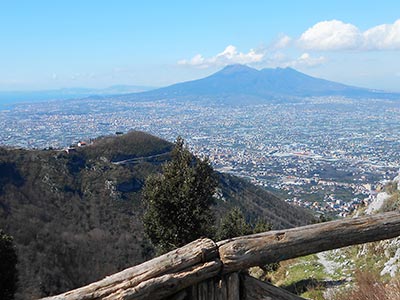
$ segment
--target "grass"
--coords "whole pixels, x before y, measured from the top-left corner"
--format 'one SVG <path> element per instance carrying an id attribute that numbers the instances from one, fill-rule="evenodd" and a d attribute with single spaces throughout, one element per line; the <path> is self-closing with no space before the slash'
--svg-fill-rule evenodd
<path id="1" fill-rule="evenodd" d="M 358 281 L 362 283 L 364 288 L 369 283 L 374 282 L 385 285 L 391 280 L 388 276 L 381 277 L 379 274 L 386 260 L 385 249 L 387 255 L 390 250 L 382 241 L 363 245 L 346 247 L 346 248 L 330 251 L 326 253 L 327 259 L 338 265 L 335 274 L 327 274 L 324 266 L 320 263 L 317 255 L 311 255 L 304 257 L 281 262 L 280 268 L 275 272 L 269 275 L 272 283 L 288 290 L 305 298 L 317 300 L 327 300 L 324 294 L 329 287 L 338 286 L 333 294 L 335 298 L 328 298 L 331 300 L 360 300 L 357 298 L 343 298 L 357 288 Z M 392 300 L 392 298 L 382 298 L 382 300 Z M 359 299 L 366 300 L 371 298 Z M 378 289 L 376 292 L 380 295 Z M 348 282 L 349 278 L 352 282 Z M 370 299 L 375 300 L 375 298 Z"/>
<path id="2" fill-rule="evenodd" d="M 323 265 L 318 262 L 318 258 L 315 254 L 304 257 L 281 262 L 280 268 L 270 276 L 272 283 L 304 297 L 319 300 L 323 300 L 323 294 L 325 279 L 327 276 Z"/>

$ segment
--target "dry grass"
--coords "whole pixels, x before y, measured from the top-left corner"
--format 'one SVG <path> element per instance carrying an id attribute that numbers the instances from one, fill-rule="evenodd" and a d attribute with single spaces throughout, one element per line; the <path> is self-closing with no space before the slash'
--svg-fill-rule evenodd
<path id="1" fill-rule="evenodd" d="M 332 299 L 333 300 L 400 300 L 400 282 L 398 279 L 394 279 L 388 282 L 384 282 L 380 279 L 379 275 L 371 272 L 357 271 L 355 275 L 355 286 L 351 290 L 341 291 L 336 293 Z"/>

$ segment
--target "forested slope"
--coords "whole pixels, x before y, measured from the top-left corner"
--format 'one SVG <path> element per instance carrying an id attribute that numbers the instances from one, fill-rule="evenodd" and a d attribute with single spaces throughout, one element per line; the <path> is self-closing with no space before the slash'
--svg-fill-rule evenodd
<path id="1" fill-rule="evenodd" d="M 142 223 L 141 189 L 147 176 L 160 170 L 161 164 L 168 159 L 172 144 L 150 135 L 140 132 L 131 132 L 122 136 L 106 137 L 96 140 L 93 145 L 82 147 L 68 153 L 62 150 L 33 150 L 0 148 L 0 228 L 14 237 L 18 252 L 19 287 L 17 299 L 29 299 L 59 293 L 86 284 L 150 258 L 153 254 L 152 246 L 144 238 Z M 220 174 L 219 196 L 215 206 L 216 215 L 220 216 L 234 206 L 239 206 L 250 223 L 262 217 L 276 228 L 292 227 L 311 222 L 313 218 L 311 214 L 297 207 L 292 207 L 263 189 L 256 187 L 245 180 L 224 174 Z M 125 164 L 115 163 L 127 159 L 132 160 Z"/>

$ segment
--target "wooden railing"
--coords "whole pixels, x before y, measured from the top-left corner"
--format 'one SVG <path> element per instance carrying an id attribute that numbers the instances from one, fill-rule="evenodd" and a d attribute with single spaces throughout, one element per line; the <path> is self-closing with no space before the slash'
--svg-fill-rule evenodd
<path id="1" fill-rule="evenodd" d="M 400 235 L 400 213 L 395 212 L 370 216 L 339 220 L 284 230 L 273 231 L 230 239 L 216 243 L 208 238 L 199 239 L 185 246 L 141 264 L 127 269 L 91 284 L 59 295 L 42 299 L 51 300 L 77 300 L 146 299 L 150 300 L 165 299 L 191 299 L 195 300 L 214 299 L 229 300 L 269 298 L 280 300 L 287 299 L 291 300 L 302 299 L 283 290 L 240 273 L 247 268 L 338 248 L 396 237 Z"/>

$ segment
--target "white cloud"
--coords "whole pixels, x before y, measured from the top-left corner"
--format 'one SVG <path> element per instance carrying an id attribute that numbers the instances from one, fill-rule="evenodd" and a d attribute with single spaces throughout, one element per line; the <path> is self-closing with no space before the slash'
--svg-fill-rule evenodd
<path id="1" fill-rule="evenodd" d="M 316 24 L 303 33 L 299 39 L 300 46 L 306 49 L 319 50 L 345 50 L 357 48 L 361 41 L 361 35 L 358 28 L 351 24 L 347 24 L 337 20 L 330 21 L 324 21 Z"/>
<path id="2" fill-rule="evenodd" d="M 178 64 L 183 65 L 187 65 L 201 67 L 199 68 L 205 67 L 203 68 L 209 67 L 209 66 L 205 59 L 201 54 L 196 54 L 192 59 L 188 60 L 182 60 L 178 61 Z"/>
<path id="3" fill-rule="evenodd" d="M 237 48 L 233 45 L 229 45 L 220 53 L 212 57 L 206 58 L 199 54 L 188 60 L 185 59 L 178 61 L 178 65 L 183 65 L 194 66 L 200 68 L 205 68 L 213 66 L 224 66 L 237 63 L 242 64 L 248 64 L 260 62 L 264 59 L 264 53 L 259 52 L 253 49 L 252 49 L 247 53 L 238 52 Z"/>
<path id="4" fill-rule="evenodd" d="M 290 60 L 288 57 L 285 61 L 282 60 L 278 65 L 278 66 L 283 67 L 304 68 L 310 68 L 318 66 L 326 62 L 327 60 L 324 56 L 314 57 L 312 56 L 308 53 L 302 53 L 298 58 Z"/>
<path id="5" fill-rule="evenodd" d="M 385 24 L 374 27 L 364 32 L 363 35 L 365 42 L 365 46 L 367 49 L 386 50 L 400 50 L 400 19 L 395 22 L 396 23 L 390 24 Z"/>
<path id="6" fill-rule="evenodd" d="M 292 40 L 293 39 L 286 35 L 282 35 L 273 45 L 272 48 L 275 49 L 282 49 L 287 47 L 291 44 Z"/>
<path id="7" fill-rule="evenodd" d="M 326 60 L 325 56 L 313 57 L 308 53 L 303 53 L 301 56 L 294 61 L 292 62 L 291 66 L 296 67 L 314 67 L 323 64 Z"/>
<path id="8" fill-rule="evenodd" d="M 361 31 L 354 25 L 337 20 L 319 22 L 304 32 L 298 40 L 298 45 L 303 48 L 309 50 L 321 50 L 325 51 L 346 50 L 400 50 L 400 19 L 392 24 L 383 24 L 369 29 L 363 32 Z"/>

